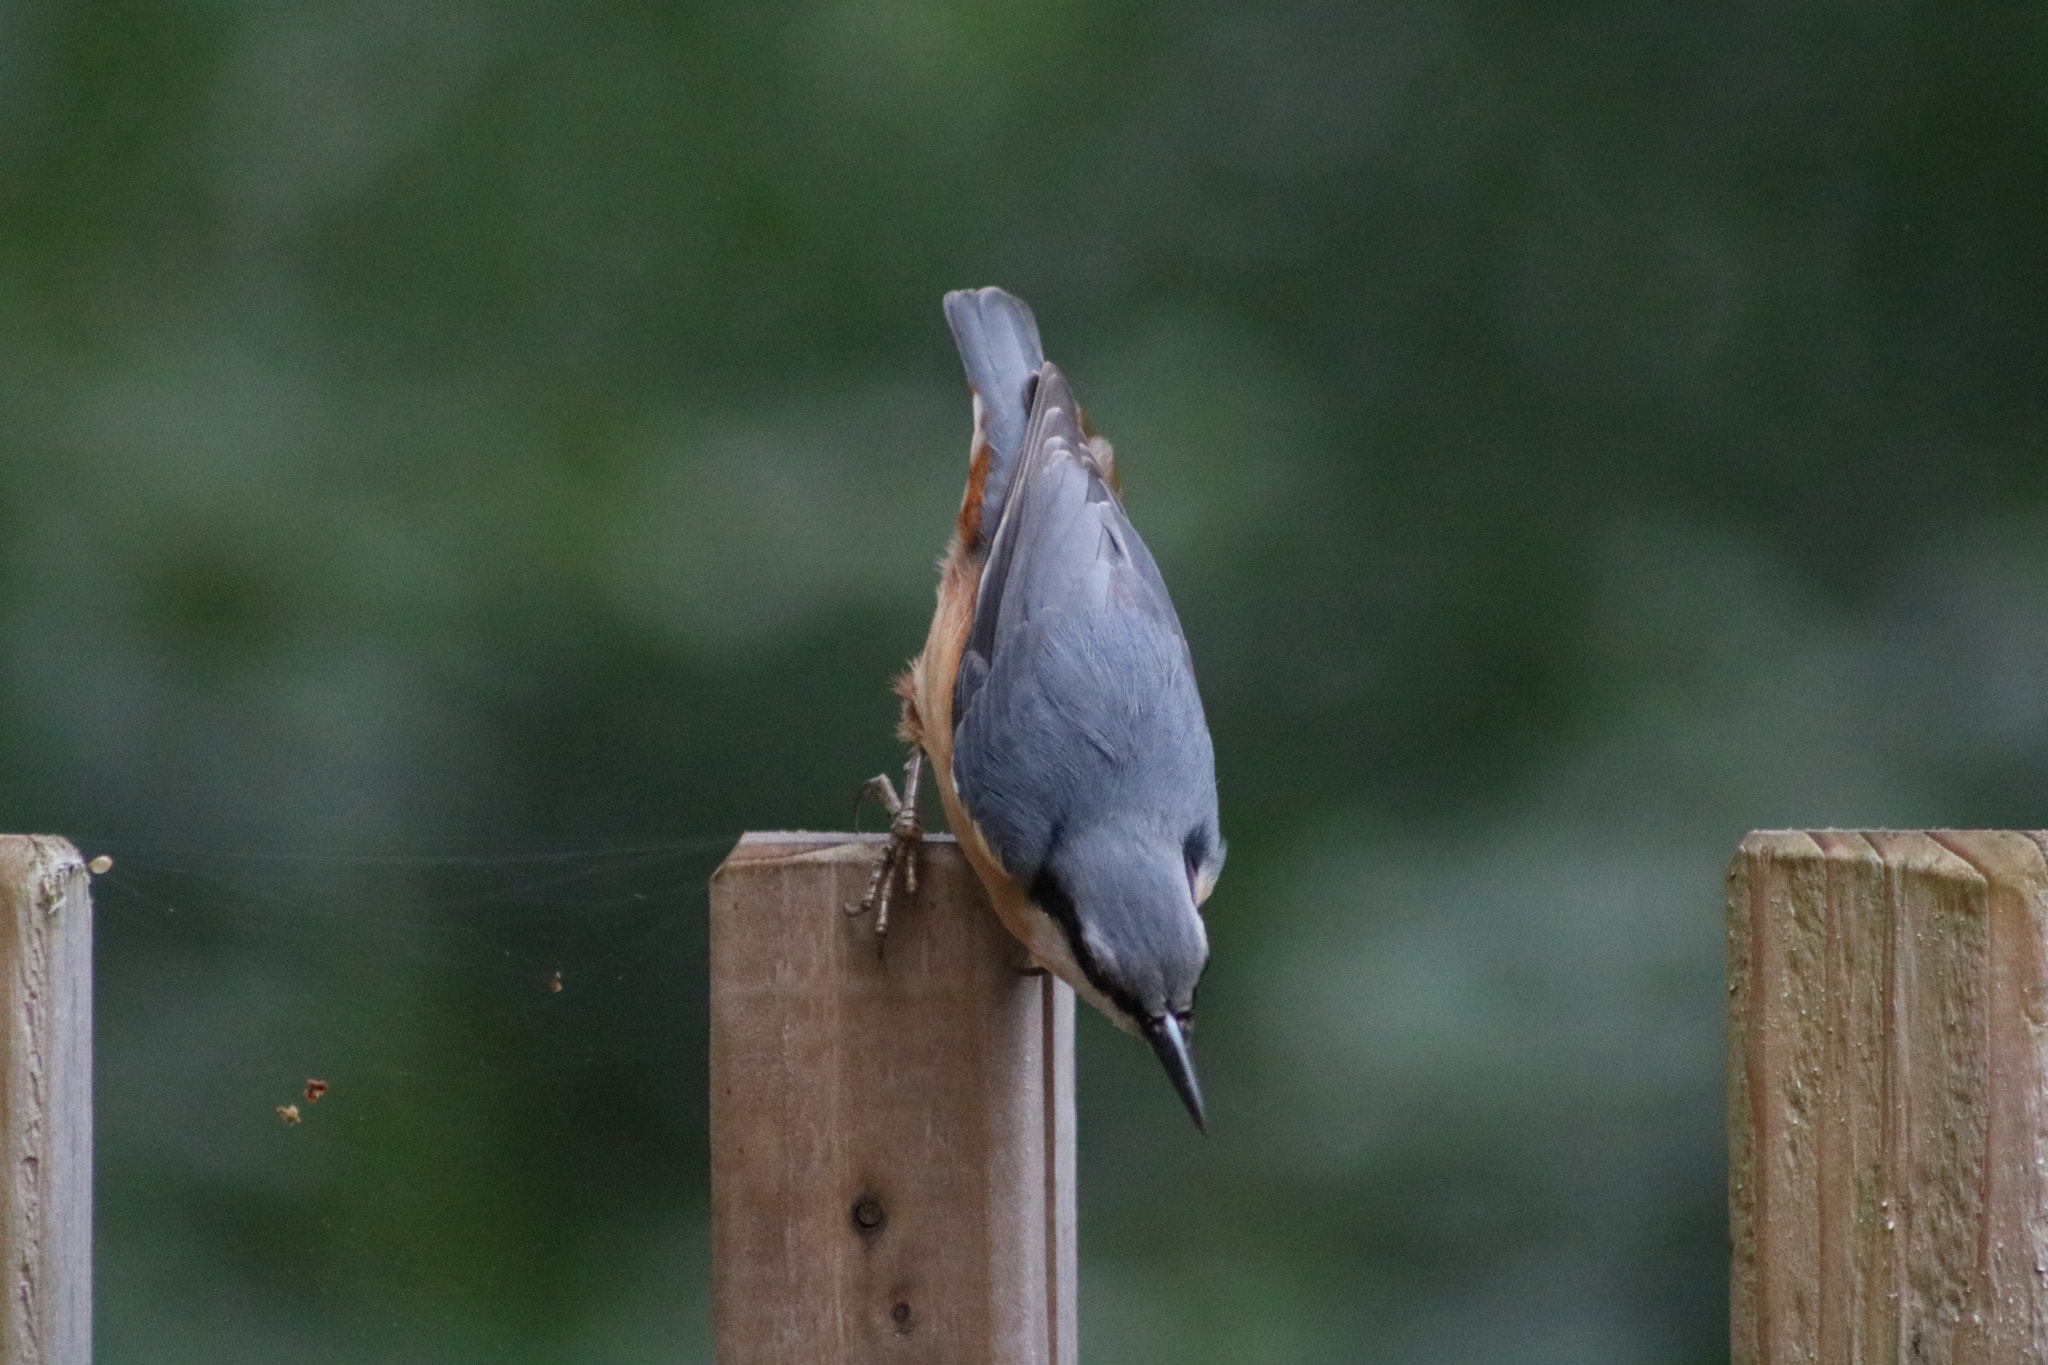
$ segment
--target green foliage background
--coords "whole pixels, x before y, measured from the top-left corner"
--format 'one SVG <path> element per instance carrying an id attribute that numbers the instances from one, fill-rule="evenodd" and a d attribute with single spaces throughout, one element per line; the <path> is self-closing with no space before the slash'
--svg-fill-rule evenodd
<path id="1" fill-rule="evenodd" d="M 1577 4 L 852 0 L 749 4 L 432 0 L 15 0 L 0 31 L 0 828 L 61 831 L 118 862 L 101 882 L 99 1356 L 104 1362 L 705 1360 L 702 878 L 742 827 L 843 826 L 856 782 L 895 761 L 887 678 L 918 645 L 965 455 L 966 403 L 936 302 L 945 288 L 1000 282 L 1024 295 L 1125 467 L 1130 507 L 1176 590 L 1215 728 L 1232 865 L 1215 900 L 1201 1042 L 1216 1135 L 1197 1142 L 1148 1056 L 1090 1020 L 1083 1025 L 1083 1349 L 1096 1362 L 1700 1362 L 1725 1359 L 1719 868 L 1756 825 L 2048 824 L 2048 8 L 1969 3 Z M 293 1130 L 270 1113 L 313 1073 L 336 1089 Z"/>

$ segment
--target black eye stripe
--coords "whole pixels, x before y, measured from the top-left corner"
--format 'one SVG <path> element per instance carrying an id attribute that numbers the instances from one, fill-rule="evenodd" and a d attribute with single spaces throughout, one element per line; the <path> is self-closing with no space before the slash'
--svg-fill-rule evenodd
<path id="1" fill-rule="evenodd" d="M 1069 950 L 1088 981 L 1130 1017 L 1140 1020 L 1143 1016 L 1141 1006 L 1126 990 L 1103 974 L 1081 930 L 1077 906 L 1050 868 L 1041 866 L 1028 892 L 1030 899 L 1054 919 L 1066 940 Z"/>

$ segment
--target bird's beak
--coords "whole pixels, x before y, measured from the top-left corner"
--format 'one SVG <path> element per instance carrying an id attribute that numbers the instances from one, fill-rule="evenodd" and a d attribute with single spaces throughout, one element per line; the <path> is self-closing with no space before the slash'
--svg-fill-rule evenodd
<path id="1" fill-rule="evenodd" d="M 1168 1013 L 1153 1018 L 1144 1025 L 1144 1035 L 1159 1058 L 1200 1133 L 1206 1133 L 1204 1106 L 1199 1084 L 1186 1039 L 1179 1022 L 1172 1014 Z"/>

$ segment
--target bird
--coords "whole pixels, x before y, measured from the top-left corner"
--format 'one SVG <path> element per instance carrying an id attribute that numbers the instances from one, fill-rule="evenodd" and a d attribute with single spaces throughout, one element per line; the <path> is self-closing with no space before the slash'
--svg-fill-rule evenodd
<path id="1" fill-rule="evenodd" d="M 1214 752 L 1185 636 L 1157 564 L 1123 508 L 1113 446 L 1092 428 L 1061 369 L 1046 360 L 1034 312 L 1017 296 L 994 287 L 947 292 L 942 305 L 969 382 L 974 420 L 965 493 L 939 572 L 936 609 L 925 645 L 895 686 L 902 705 L 897 737 L 910 746 L 901 796 L 885 773 L 863 788 L 893 816 L 864 897 L 848 910 L 871 913 L 883 934 L 895 885 L 914 896 L 922 826 L 917 807 L 919 779 L 928 760 L 950 826 L 1003 924 L 1040 966 L 1053 972 L 1117 1026 L 1148 1041 L 1199 1132 L 1208 1126 L 1190 1041 L 1195 995 L 1210 954 L 1202 911 L 1227 855 L 1219 824 Z"/>

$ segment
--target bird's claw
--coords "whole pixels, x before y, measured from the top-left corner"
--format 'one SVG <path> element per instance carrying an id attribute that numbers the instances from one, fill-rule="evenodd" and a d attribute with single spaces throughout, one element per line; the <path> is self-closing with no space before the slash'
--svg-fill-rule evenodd
<path id="1" fill-rule="evenodd" d="M 862 786 L 859 799 L 872 800 L 892 815 L 888 839 L 877 860 L 863 898 L 844 907 L 848 915 L 874 914 L 874 933 L 879 937 L 887 934 L 890 904 L 899 875 L 905 894 L 914 897 L 918 889 L 918 871 L 924 830 L 916 806 L 918 780 L 922 764 L 922 751 L 914 751 L 906 767 L 904 795 L 900 798 L 887 774 L 877 775 Z"/>

